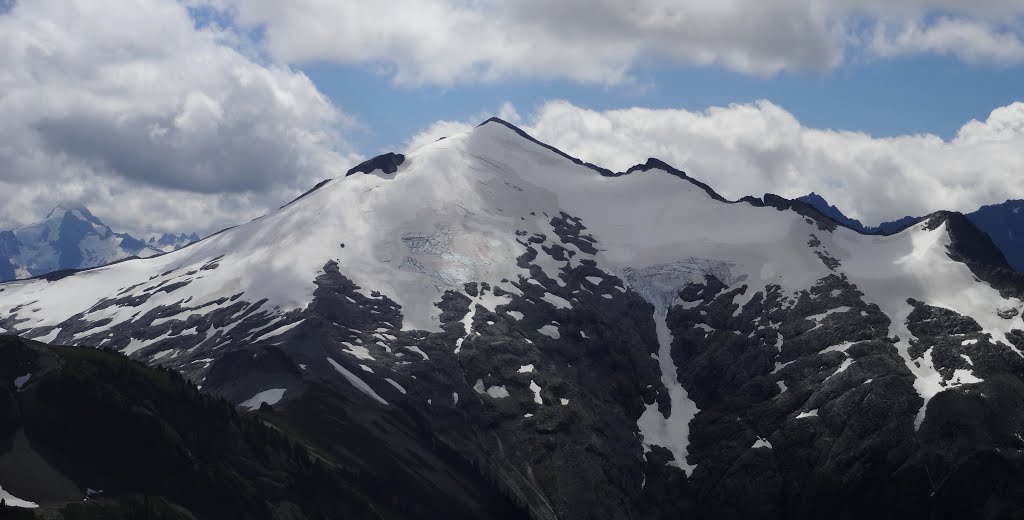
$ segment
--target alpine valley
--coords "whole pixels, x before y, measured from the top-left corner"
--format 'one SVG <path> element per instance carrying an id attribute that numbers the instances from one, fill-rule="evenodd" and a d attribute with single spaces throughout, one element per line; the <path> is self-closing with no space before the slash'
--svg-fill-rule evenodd
<path id="1" fill-rule="evenodd" d="M 118 507 L 138 507 L 141 495 L 158 497 L 166 518 L 529 518 L 533 519 L 790 518 L 1019 518 L 1024 507 L 1024 283 L 987 235 L 961 213 L 937 212 L 877 235 L 844 226 L 806 203 L 769 195 L 728 202 L 710 187 L 655 159 L 616 173 L 571 157 L 494 118 L 468 132 L 440 140 L 407 155 L 389 154 L 372 159 L 268 215 L 166 254 L 60 275 L 0 284 L 0 329 L 14 338 L 3 348 L 0 435 L 0 494 L 52 517 L 85 518 L 81 501 L 97 489 Z M 112 463 L 108 472 L 82 469 L 98 456 L 154 458 L 181 475 L 212 457 L 203 448 L 226 450 L 218 469 L 162 487 L 141 467 Z M 120 412 L 90 416 L 112 422 L 124 444 L 73 442 L 85 407 L 106 401 Z M 107 354 L 88 359 L 43 344 L 103 347 L 185 379 Z M 193 415 L 197 429 L 219 441 L 205 444 L 186 432 Z M 217 484 L 226 497 L 212 506 L 202 486 Z M 99 397 L 87 400 L 81 377 L 94 377 Z M 131 386 L 146 380 L 161 381 L 151 396 Z M 53 396 L 60 387 L 76 395 L 65 403 Z M 28 457 L 39 471 L 17 471 Z M 215 397 L 236 405 L 221 411 Z M 174 441 L 147 443 L 147 434 Z"/>

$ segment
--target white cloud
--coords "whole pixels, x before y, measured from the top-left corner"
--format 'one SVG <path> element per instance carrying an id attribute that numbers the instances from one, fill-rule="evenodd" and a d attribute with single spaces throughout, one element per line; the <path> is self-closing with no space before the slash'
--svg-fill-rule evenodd
<path id="1" fill-rule="evenodd" d="M 657 66 L 665 60 L 686 65 L 716 65 L 748 74 L 767 75 L 796 70 L 829 71 L 853 56 L 885 57 L 915 53 L 941 53 L 979 62 L 1018 62 L 1024 4 L 1016 0 L 865 0 L 639 0 L 624 2 L 617 0 L 415 0 L 348 0 L 340 3 L 327 0 L 193 0 L 212 4 L 233 14 L 239 25 L 262 28 L 269 53 L 284 62 L 328 61 L 378 64 L 401 85 L 473 83 L 510 78 L 564 78 L 585 83 L 616 84 L 632 82 L 637 68 Z M 937 23 L 925 24 L 937 15 L 948 14 Z M 893 36 L 892 27 L 904 28 Z"/>
<path id="2" fill-rule="evenodd" d="M 468 131 L 484 120 L 490 117 L 489 113 L 483 112 L 472 117 L 467 121 L 440 120 L 433 123 L 428 127 L 409 138 L 404 144 L 405 153 L 409 153 L 420 147 L 448 136 Z M 516 108 L 511 102 L 506 101 L 501 104 L 496 113 L 498 117 L 512 124 L 520 124 L 522 120 Z"/>
<path id="3" fill-rule="evenodd" d="M 1009 198 L 1024 198 L 1024 185 L 1018 181 L 1024 169 L 1024 102 L 995 109 L 986 121 L 968 121 L 951 141 L 928 134 L 878 138 L 859 132 L 825 130 L 805 127 L 788 111 L 767 101 L 713 108 L 700 112 L 680 110 L 636 108 L 595 112 L 560 101 L 545 104 L 520 127 L 536 138 L 579 158 L 620 172 L 655 156 L 705 182 L 730 199 L 774 193 L 792 198 L 815 191 L 854 217 L 871 224 L 908 215 L 923 215 L 943 208 L 969 212 L 984 204 L 1001 202 Z M 472 126 L 467 123 L 444 122 L 432 125 L 409 143 L 429 142 L 449 131 L 463 131 Z"/>
<path id="4" fill-rule="evenodd" d="M 409 139 L 405 145 L 405 153 L 413 152 L 416 149 L 445 137 L 465 132 L 476 126 L 472 123 L 443 120 L 434 123 Z"/>
<path id="5" fill-rule="evenodd" d="M 965 62 L 979 64 L 1013 65 L 1024 62 L 1024 42 L 1018 34 L 1006 29 L 1001 30 L 994 24 L 968 20 L 944 18 L 930 25 L 918 23 L 909 23 L 899 27 L 877 27 L 872 41 L 871 50 L 880 57 L 886 58 L 903 55 L 926 54 L 952 55 Z"/>
<path id="6" fill-rule="evenodd" d="M 324 178 L 336 176 L 358 160 L 338 134 L 349 120 L 323 96 L 306 76 L 285 66 L 263 64 L 236 50 L 237 36 L 215 27 L 197 28 L 185 6 L 174 0 L 98 1 L 31 0 L 15 3 L 9 11 L 0 13 L 0 151 L 0 193 L 5 194 L 0 214 L 0 229 L 38 219 L 51 207 L 64 200 L 83 202 L 114 227 L 138 233 L 161 231 L 212 231 L 273 209 Z"/>

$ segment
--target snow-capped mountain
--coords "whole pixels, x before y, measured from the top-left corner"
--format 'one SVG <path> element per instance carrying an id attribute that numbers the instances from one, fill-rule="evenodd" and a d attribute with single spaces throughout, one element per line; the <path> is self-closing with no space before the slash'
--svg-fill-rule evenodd
<path id="1" fill-rule="evenodd" d="M 0 281 L 29 278 L 63 270 L 88 268 L 107 264 L 135 256 L 148 257 L 177 249 L 199 238 L 194 235 L 190 237 L 183 234 L 178 237 L 166 234 L 156 243 L 152 238 L 149 244 L 128 234 L 115 232 L 95 216 L 84 206 L 77 204 L 62 204 L 51 211 L 43 221 L 8 231 L 0 231 Z"/>
<path id="2" fill-rule="evenodd" d="M 858 220 L 847 216 L 835 206 L 830 204 L 818 194 L 813 192 L 797 198 L 798 201 L 804 202 L 809 204 L 822 213 L 839 223 L 849 228 L 870 234 L 891 234 L 899 231 L 913 224 L 920 217 L 906 216 L 899 219 L 892 221 L 883 222 L 876 226 L 866 226 Z"/>
<path id="3" fill-rule="evenodd" d="M 1024 272 L 1024 241 L 1017 239 L 1024 235 L 1024 200 L 1008 200 L 1002 203 L 984 206 L 975 211 L 965 215 L 977 228 L 989 235 L 996 247 L 1001 251 L 1012 268 L 1018 271 Z M 870 234 L 891 234 L 917 222 L 918 218 L 907 216 L 894 221 L 884 222 L 876 226 L 865 226 L 858 220 L 849 218 L 835 206 L 830 204 L 820 196 L 813 192 L 797 199 L 810 205 L 842 225 Z"/>
<path id="4" fill-rule="evenodd" d="M 890 236 L 870 235 L 838 225 L 807 204 L 771 195 L 728 201 L 684 173 L 656 160 L 616 173 L 568 156 L 493 118 L 472 131 L 440 140 L 409 154 L 375 158 L 266 216 L 162 256 L 128 261 L 53 280 L 38 279 L 0 284 L 0 329 L 45 342 L 109 347 L 146 362 L 174 368 L 212 392 L 247 408 L 274 405 L 269 417 L 344 467 L 372 468 L 384 496 L 416 510 L 410 517 L 518 517 L 513 510 L 488 508 L 490 495 L 509 498 L 535 518 L 863 518 L 867 517 L 934 518 L 1015 512 L 1024 481 L 1024 353 L 1024 278 L 1011 270 L 989 238 L 960 213 L 937 212 Z"/>
<path id="5" fill-rule="evenodd" d="M 169 233 L 164 233 L 160 238 L 152 237 L 147 241 L 147 246 L 157 249 L 163 252 L 170 252 L 181 248 L 200 240 L 199 234 L 194 233 L 187 235 L 183 232 L 177 236 Z"/>

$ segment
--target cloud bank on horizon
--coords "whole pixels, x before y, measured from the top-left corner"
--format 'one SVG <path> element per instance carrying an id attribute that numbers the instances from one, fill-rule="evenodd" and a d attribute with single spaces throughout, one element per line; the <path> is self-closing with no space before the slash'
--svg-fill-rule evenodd
<path id="1" fill-rule="evenodd" d="M 920 216 L 942 209 L 970 212 L 983 205 L 1024 197 L 1024 186 L 1019 180 L 1024 168 L 1024 102 L 998 108 L 984 121 L 973 120 L 964 124 L 950 141 L 928 134 L 878 138 L 863 133 L 807 128 L 785 109 L 764 100 L 754 103 L 715 107 L 698 113 L 684 110 L 631 108 L 622 110 L 594 111 L 561 100 L 547 103 L 524 120 L 510 104 L 500 108 L 498 116 L 516 124 L 539 140 L 585 160 L 620 172 L 654 156 L 705 182 L 729 199 L 773 193 L 793 198 L 815 191 L 853 217 L 872 224 L 909 215 Z M 439 121 L 410 139 L 405 148 L 411 150 L 444 136 L 470 130 L 477 122 Z"/>
<path id="2" fill-rule="evenodd" d="M 337 176 L 371 152 L 355 149 L 346 136 L 373 128 L 373 121 L 356 121 L 301 70 L 306 63 L 365 65 L 388 77 L 397 88 L 557 80 L 615 88 L 636 83 L 636 71 L 654 62 L 725 69 L 766 78 L 801 71 L 831 74 L 848 64 L 940 55 L 970 67 L 1024 67 L 1024 6 L 1017 0 L 980 0 L 968 3 L 945 0 L 776 0 L 709 2 L 694 0 L 582 1 L 351 0 L 339 3 L 320 0 L 139 0 L 134 2 L 34 0 L 0 3 L 0 194 L 0 229 L 35 221 L 60 201 L 84 202 L 112 226 L 138 234 L 159 230 L 211 232 L 272 210 L 322 179 Z M 1015 179 L 1024 166 L 1024 103 L 997 107 L 985 121 L 967 121 L 951 139 L 925 134 L 879 138 L 864 133 L 806 127 L 785 109 L 767 100 L 695 111 L 639 108 L 597 111 L 565 101 L 549 101 L 523 119 L 510 104 L 500 108 L 500 116 L 518 122 L 539 139 L 592 162 L 620 170 L 651 155 L 677 165 L 731 197 L 768 192 L 791 196 L 816 191 L 866 223 L 942 209 L 970 210 L 1024 194 Z M 437 121 L 406 141 L 407 147 L 467 128 L 476 121 Z"/>
<path id="3" fill-rule="evenodd" d="M 967 62 L 1006 65 L 1024 63 L 1021 23 L 1024 7 L 1016 0 L 741 0 L 710 2 L 703 0 L 563 0 L 555 3 L 545 0 L 416 0 L 353 0 L 336 3 L 322 0 L 206 0 L 197 2 L 232 12 L 242 26 L 263 28 L 266 48 L 277 59 L 288 62 L 323 60 L 347 63 L 379 62 L 391 68 L 395 83 L 409 84 L 495 81 L 511 77 L 562 78 L 591 83 L 616 84 L 630 80 L 634 65 L 653 56 L 688 65 L 716 65 L 744 73 L 763 75 L 806 69 L 829 71 L 851 60 L 888 58 L 901 55 L 927 53 L 953 55 Z"/>

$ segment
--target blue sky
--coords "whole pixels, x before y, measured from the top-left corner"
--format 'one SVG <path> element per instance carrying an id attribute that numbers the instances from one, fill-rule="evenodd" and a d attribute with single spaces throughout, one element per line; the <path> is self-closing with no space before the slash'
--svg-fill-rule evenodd
<path id="1" fill-rule="evenodd" d="M 537 138 L 594 163 L 620 170 L 655 156 L 707 182 L 728 198 L 774 193 L 794 197 L 814 190 L 865 224 L 943 209 L 968 211 L 1024 193 L 1024 5 L 1018 0 L 751 0 L 712 2 L 704 0 L 337 0 L 30 0 L 0 0 L 0 143 L 0 230 L 38 220 L 60 202 L 82 203 L 114 227 L 140 235 L 214 230 L 266 214 L 324 179 L 339 176 L 356 163 L 386 151 L 401 151 L 471 127 L 491 115 L 503 113 Z"/>
<path id="2" fill-rule="evenodd" d="M 711 107 L 766 99 L 785 108 L 806 125 L 817 128 L 861 131 L 879 137 L 928 132 L 949 139 L 970 119 L 985 119 L 993 109 L 1024 98 L 1024 67 L 971 65 L 947 56 L 918 56 L 853 64 L 830 72 L 803 71 L 763 77 L 743 74 L 717 67 L 680 66 L 665 62 L 642 70 L 642 86 L 606 86 L 581 84 L 566 80 L 534 81 L 515 79 L 484 85 L 452 86 L 396 86 L 390 77 L 371 66 L 321 63 L 303 64 L 299 67 L 333 102 L 358 118 L 364 126 L 348 135 L 351 141 L 368 156 L 400 148 L 405 139 L 440 119 L 469 120 L 482 114 L 495 115 L 503 102 L 510 102 L 525 116 L 546 101 L 560 99 L 598 111 L 639 106 L 654 108 L 680 108 L 696 112 Z"/>

